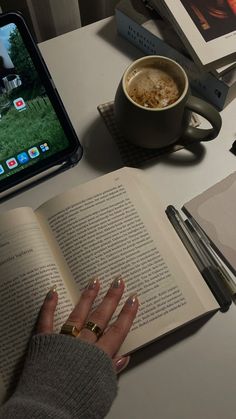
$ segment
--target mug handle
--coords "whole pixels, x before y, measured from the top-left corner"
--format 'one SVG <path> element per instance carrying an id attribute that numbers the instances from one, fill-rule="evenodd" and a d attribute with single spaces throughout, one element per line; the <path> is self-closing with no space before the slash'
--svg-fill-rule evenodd
<path id="1" fill-rule="evenodd" d="M 222 124 L 222 120 L 220 115 L 218 111 L 211 105 L 203 100 L 199 98 L 194 96 L 190 96 L 187 101 L 186 108 L 202 116 L 208 120 L 212 126 L 212 128 L 208 129 L 194 128 L 196 127 L 189 126 L 182 136 L 183 139 L 189 141 L 194 142 L 205 141 L 209 141 L 217 137 L 220 131 Z"/>

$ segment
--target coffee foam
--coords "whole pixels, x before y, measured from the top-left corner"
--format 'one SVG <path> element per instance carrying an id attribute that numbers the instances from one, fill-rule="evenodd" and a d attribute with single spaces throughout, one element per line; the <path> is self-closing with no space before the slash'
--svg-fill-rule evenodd
<path id="1" fill-rule="evenodd" d="M 164 70 L 158 68 L 158 67 L 153 66 L 140 67 L 142 68 L 133 69 L 127 78 L 126 86 L 127 92 L 131 99 L 141 106 L 148 108 L 163 108 L 168 106 L 177 101 L 181 94 L 180 89 L 177 83 L 173 77 Z"/>

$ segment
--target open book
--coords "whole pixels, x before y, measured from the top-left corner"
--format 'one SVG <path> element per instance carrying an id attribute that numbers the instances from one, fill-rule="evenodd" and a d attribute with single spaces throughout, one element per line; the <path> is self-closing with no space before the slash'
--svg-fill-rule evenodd
<path id="1" fill-rule="evenodd" d="M 236 9 L 235 2 L 230 0 L 217 2 L 198 0 L 147 0 L 147 3 L 161 14 L 163 18 L 167 19 L 171 23 L 195 62 L 200 65 L 210 70 L 230 63 L 234 63 L 236 59 L 236 51 L 235 47 L 236 37 Z"/>
<path id="2" fill-rule="evenodd" d="M 121 353 L 126 354 L 209 312 L 217 310 L 219 306 L 170 223 L 163 208 L 149 187 L 148 181 L 142 171 L 135 169 L 123 168 L 82 185 L 50 200 L 34 211 L 28 207 L 11 210 L 0 215 L 0 292 L 1 296 L 0 317 L 0 345 L 1 349 L 0 380 L 2 398 L 19 372 L 29 339 L 34 327 L 39 309 L 46 294 L 53 285 L 57 284 L 59 299 L 54 329 L 58 332 L 91 277 L 98 277 L 101 281 L 102 292 L 97 302 L 99 302 L 116 275 L 121 274 L 126 284 L 126 291 L 119 308 L 131 293 L 138 292 L 140 308 L 131 330 L 121 349 Z"/>

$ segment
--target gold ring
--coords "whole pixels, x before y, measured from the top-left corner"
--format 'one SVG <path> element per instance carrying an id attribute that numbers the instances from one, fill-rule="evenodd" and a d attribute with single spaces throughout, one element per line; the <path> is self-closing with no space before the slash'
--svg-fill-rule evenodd
<path id="1" fill-rule="evenodd" d="M 99 339 L 103 333 L 102 329 L 95 323 L 91 321 L 88 321 L 83 328 L 85 328 L 91 331 L 96 334 L 97 339 Z"/>
<path id="2" fill-rule="evenodd" d="M 60 333 L 63 334 L 69 335 L 75 337 L 77 337 L 80 333 L 80 332 L 75 325 L 67 324 L 69 323 L 64 323 L 61 329 Z"/>

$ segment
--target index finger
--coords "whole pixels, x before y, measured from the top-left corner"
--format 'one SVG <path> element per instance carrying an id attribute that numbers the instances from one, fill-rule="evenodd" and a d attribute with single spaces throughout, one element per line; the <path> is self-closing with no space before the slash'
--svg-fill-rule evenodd
<path id="1" fill-rule="evenodd" d="M 97 341 L 96 345 L 109 355 L 112 358 L 119 350 L 129 331 L 136 316 L 139 304 L 138 299 L 136 293 L 135 295 L 131 295 L 125 303 L 122 309 L 115 322 L 111 325 L 106 333 Z"/>

